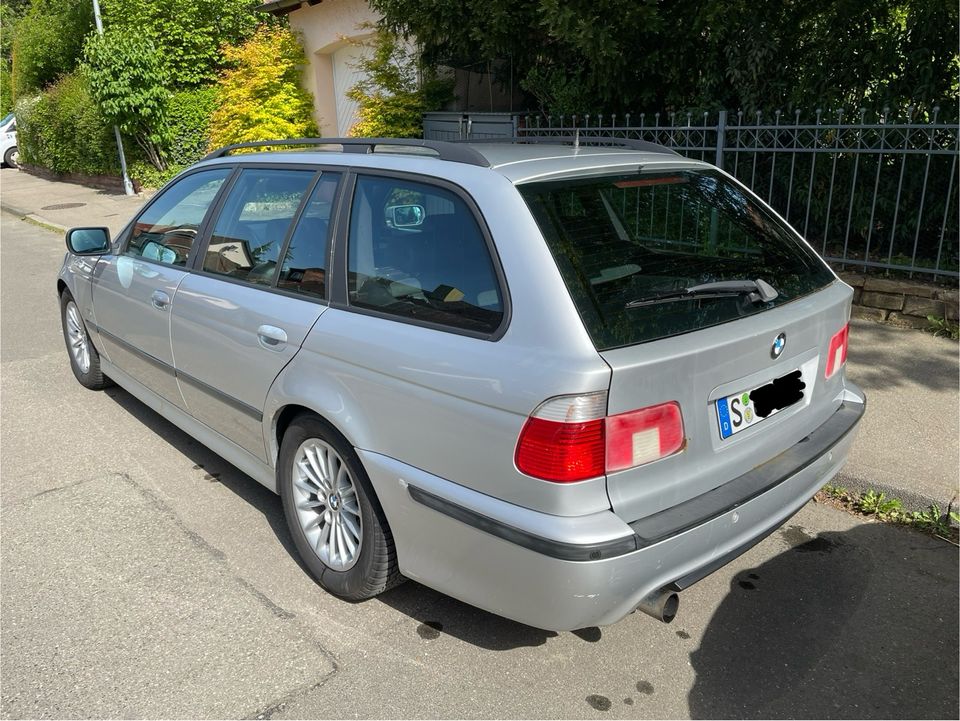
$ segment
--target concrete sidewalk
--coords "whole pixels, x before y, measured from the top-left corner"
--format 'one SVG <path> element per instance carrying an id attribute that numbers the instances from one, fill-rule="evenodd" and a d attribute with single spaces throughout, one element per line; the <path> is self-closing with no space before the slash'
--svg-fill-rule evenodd
<path id="1" fill-rule="evenodd" d="M 17 216 L 45 224 L 61 231 L 74 226 L 107 226 L 113 235 L 123 228 L 150 195 L 128 196 L 105 190 L 91 188 L 76 184 L 46 180 L 15 169 L 3 168 L 0 172 L 0 208 Z"/>
<path id="2" fill-rule="evenodd" d="M 944 509 L 957 495 L 960 458 L 960 366 L 957 343 L 918 331 L 855 320 L 851 322 L 848 376 L 868 393 L 868 409 L 851 456 L 836 483 L 852 490 L 876 489 L 902 499 L 909 508 L 920 509 L 935 501 Z M 77 225 L 108 226 L 116 234 L 147 199 L 143 196 L 128 197 L 72 184 L 45 180 L 7 168 L 0 170 L 0 206 L 5 211 L 61 229 Z"/>

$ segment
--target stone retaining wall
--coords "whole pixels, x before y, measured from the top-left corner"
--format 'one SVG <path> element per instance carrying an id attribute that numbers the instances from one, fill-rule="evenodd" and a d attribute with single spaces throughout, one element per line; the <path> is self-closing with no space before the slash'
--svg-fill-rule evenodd
<path id="1" fill-rule="evenodd" d="M 123 193 L 124 189 L 122 177 L 107 175 L 92 175 L 80 173 L 59 173 L 43 167 L 21 163 L 19 167 L 23 171 L 44 179 L 71 183 Z M 132 179 L 134 191 L 138 193 L 142 191 L 142 186 L 138 180 Z"/>
<path id="2" fill-rule="evenodd" d="M 840 273 L 841 278 L 854 288 L 854 305 L 852 311 L 852 317 L 887 322 L 903 326 L 924 329 L 929 325 L 927 316 L 941 317 L 956 323 L 958 319 L 958 304 L 960 293 L 956 287 L 951 288 L 922 282 L 879 278 L 849 273 Z"/>

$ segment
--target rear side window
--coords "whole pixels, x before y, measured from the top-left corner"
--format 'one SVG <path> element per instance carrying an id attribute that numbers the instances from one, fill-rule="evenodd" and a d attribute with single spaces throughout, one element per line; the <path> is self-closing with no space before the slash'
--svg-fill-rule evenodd
<path id="1" fill-rule="evenodd" d="M 348 288 L 350 304 L 404 318 L 490 334 L 499 327 L 503 318 L 503 300 L 494 266 L 477 220 L 463 199 L 444 188 L 400 179 L 359 176 L 352 204 L 348 246 Z"/>
<path id="2" fill-rule="evenodd" d="M 822 288 L 833 280 L 833 275 L 818 256 L 778 219 L 753 200 L 742 188 L 717 172 L 684 170 L 525 184 L 518 187 L 536 218 L 587 329 L 599 351 L 693 331 L 766 310 Z M 675 293 L 702 284 L 763 280 L 779 293 L 773 301 L 758 302 L 747 293 L 726 292 L 689 294 Z"/>
<path id="3" fill-rule="evenodd" d="M 243 170 L 230 191 L 219 215 L 204 258 L 203 270 L 256 284 L 271 285 L 275 276 L 282 247 L 294 216 L 305 194 L 316 175 L 314 171 L 248 168 Z"/>
<path id="4" fill-rule="evenodd" d="M 335 173 L 324 172 L 316 186 L 298 222 L 285 252 L 277 287 L 322 299 L 326 297 L 326 279 L 333 204 L 340 176 Z"/>
<path id="5" fill-rule="evenodd" d="M 185 266 L 201 223 L 222 185 L 231 172 L 233 168 L 219 168 L 194 173 L 179 180 L 163 192 L 137 219 L 124 254 L 176 266 Z"/>

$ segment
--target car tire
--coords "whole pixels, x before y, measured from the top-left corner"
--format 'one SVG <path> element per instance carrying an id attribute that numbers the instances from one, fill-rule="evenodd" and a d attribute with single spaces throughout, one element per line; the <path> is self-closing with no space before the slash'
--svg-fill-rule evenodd
<path id="1" fill-rule="evenodd" d="M 61 314 L 63 334 L 72 371 L 79 382 L 85 387 L 92 390 L 101 390 L 112 385 L 110 379 L 102 373 L 99 355 L 90 338 L 78 307 L 69 291 L 65 290 L 60 297 Z"/>
<path id="2" fill-rule="evenodd" d="M 287 524 L 301 558 L 311 573 L 325 590 L 345 600 L 358 601 L 370 598 L 402 582 L 391 532 L 369 479 L 354 449 L 338 431 L 316 415 L 304 414 L 294 419 L 284 433 L 278 457 L 278 482 Z"/>
<path id="3" fill-rule="evenodd" d="M 15 146 L 8 149 L 4 154 L 3 161 L 8 167 L 15 168 L 19 168 L 19 157 L 18 148 Z"/>

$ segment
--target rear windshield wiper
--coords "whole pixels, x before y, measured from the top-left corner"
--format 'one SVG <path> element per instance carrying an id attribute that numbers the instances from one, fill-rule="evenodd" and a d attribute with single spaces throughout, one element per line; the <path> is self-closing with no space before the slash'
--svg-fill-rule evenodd
<path id="1" fill-rule="evenodd" d="M 769 303 L 778 297 L 778 291 L 762 279 L 751 280 L 720 281 L 701 284 L 681 289 L 667 289 L 655 291 L 627 303 L 625 308 L 630 309 L 644 306 L 677 301 L 747 295 L 751 303 Z"/>

